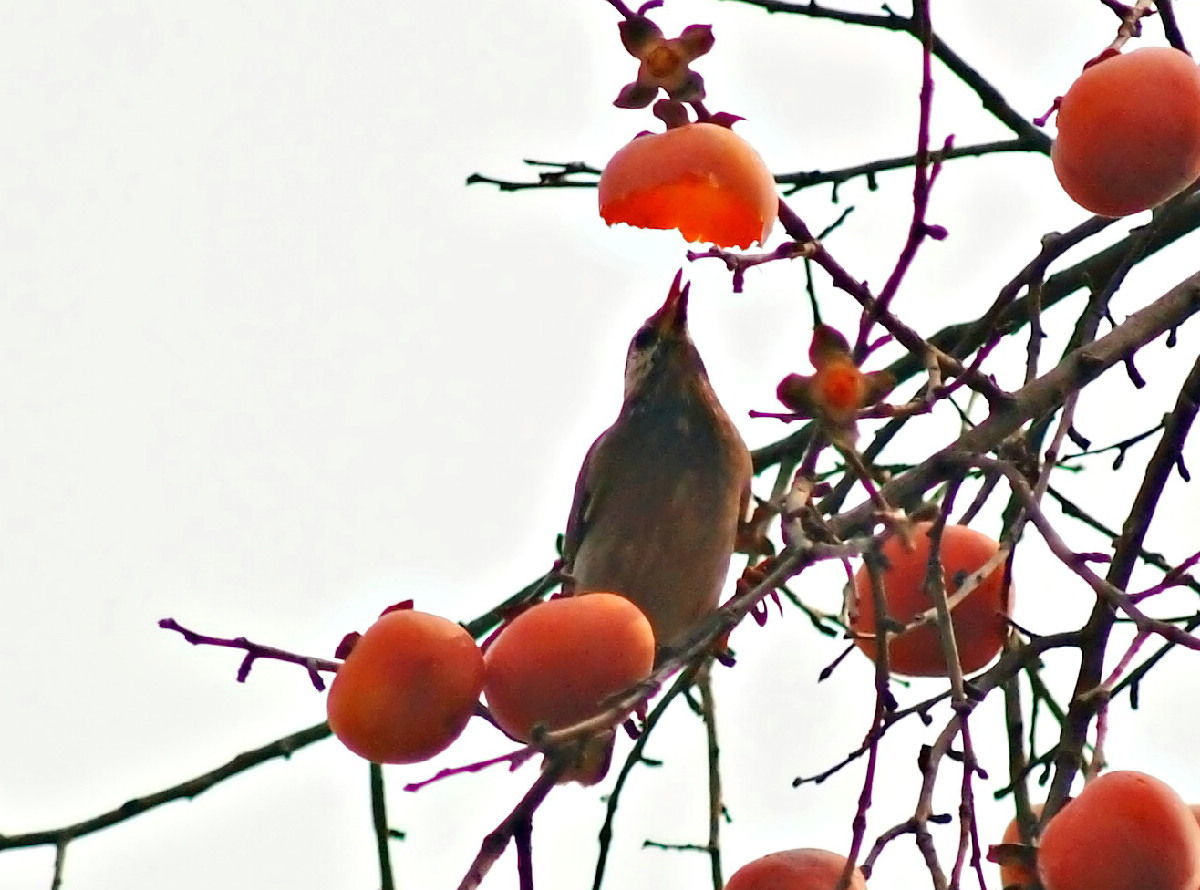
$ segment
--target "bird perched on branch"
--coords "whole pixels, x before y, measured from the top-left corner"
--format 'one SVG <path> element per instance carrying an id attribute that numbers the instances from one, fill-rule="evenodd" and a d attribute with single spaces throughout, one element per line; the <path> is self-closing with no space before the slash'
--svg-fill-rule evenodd
<path id="1" fill-rule="evenodd" d="M 563 547 L 564 566 L 575 594 L 603 591 L 620 593 L 642 608 L 653 629 L 660 653 L 682 645 L 699 620 L 715 610 L 748 501 L 752 471 L 750 452 L 711 388 L 703 362 L 688 332 L 687 318 L 689 286 L 681 286 L 681 271 L 675 278 L 664 303 L 634 334 L 626 358 L 624 400 L 616 421 L 590 447 L 579 474 Z"/>
<path id="2" fill-rule="evenodd" d="M 626 358 L 624 400 L 616 421 L 591 446 L 580 470 L 563 545 L 564 588 L 570 593 L 615 592 L 634 602 L 648 618 L 658 646 L 658 660 L 684 644 L 700 620 L 716 609 L 749 497 L 752 466 L 749 451 L 712 389 L 704 365 L 687 329 L 689 286 L 681 286 L 682 271 L 675 277 L 663 305 L 647 319 L 631 340 Z M 612 732 L 577 751 L 577 761 L 562 777 L 591 784 L 604 776 L 612 752 Z"/>

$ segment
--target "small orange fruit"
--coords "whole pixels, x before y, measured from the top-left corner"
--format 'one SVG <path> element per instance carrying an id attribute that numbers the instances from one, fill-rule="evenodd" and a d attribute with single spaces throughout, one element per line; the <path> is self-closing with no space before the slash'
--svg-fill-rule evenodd
<path id="1" fill-rule="evenodd" d="M 981 669 L 999 653 L 1008 635 L 1007 617 L 1012 613 L 1012 590 L 1003 588 L 1004 565 L 1000 565 L 951 611 L 961 668 L 968 673 Z M 914 525 L 914 548 L 908 551 L 898 535 L 890 537 L 882 545 L 881 554 L 887 564 L 883 574 L 885 600 L 890 617 L 905 625 L 934 606 L 924 587 L 931 544 L 929 536 L 930 522 Z M 941 560 L 947 597 L 951 596 L 967 577 L 984 566 L 999 550 L 997 542 L 968 527 L 946 524 L 941 541 Z M 948 670 L 936 623 L 930 622 L 889 638 L 889 661 L 892 672 L 911 676 L 945 676 Z M 852 615 L 851 628 L 858 633 L 874 635 L 877 629 L 874 597 L 869 574 L 864 564 L 854 576 L 856 614 Z M 877 655 L 876 641 L 872 636 L 855 639 L 855 644 L 871 658 Z"/>
<path id="2" fill-rule="evenodd" d="M 1153 47 L 1105 58 L 1087 68 L 1062 97 L 1057 116 L 1058 135 L 1051 152 L 1054 170 L 1065 192 L 1086 210 L 1105 216 L 1118 217 L 1156 207 L 1200 178 L 1200 68 L 1185 52 L 1169 47 Z"/>
<path id="3" fill-rule="evenodd" d="M 1116 771 L 1105 774 L 1086 785 L 1082 792 L 1054 816 L 1043 830 L 1038 852 L 1038 873 L 1045 890 L 1193 890 L 1200 885 L 1200 828 L 1186 803 L 1166 784 L 1142 772 Z"/>
<path id="4" fill-rule="evenodd" d="M 648 619 L 630 600 L 612 593 L 591 593 L 546 601 L 536 605 L 516 617 L 489 646 L 485 654 L 485 695 L 490 711 L 500 727 L 515 738 L 529 741 L 538 725 L 551 730 L 572 725 L 602 712 L 607 699 L 648 677 L 654 663 L 655 641 Z"/>
<path id="5" fill-rule="evenodd" d="M 757 859 L 743 866 L 734 873 L 723 890 L 836 890 L 847 863 L 845 857 L 820 849 L 805 848 L 776 852 Z M 866 890 L 866 884 L 860 869 L 854 868 L 848 890 Z"/>
<path id="6" fill-rule="evenodd" d="M 1000 868 L 1001 887 L 1005 890 L 1011 890 L 1017 888 L 1024 890 L 1033 886 L 1037 879 L 1036 871 L 1024 862 L 1014 860 L 1001 863 Z M 1007 826 L 1001 840 L 1001 844 L 1021 844 L 1021 840 L 1019 824 L 1015 817 Z M 1031 807 L 1035 818 L 1039 818 L 1044 804 L 1036 804 Z"/>
<path id="7" fill-rule="evenodd" d="M 358 640 L 335 675 L 327 697 L 327 715 L 332 730 L 347 748 L 365 759 L 380 763 L 408 763 L 426 760 L 448 747 L 461 733 L 472 714 L 482 688 L 484 671 L 482 654 L 470 635 L 459 625 L 442 617 L 411 610 L 399 610 L 382 615 Z"/>
<path id="8" fill-rule="evenodd" d="M 778 214 L 778 198 L 773 177 L 756 151 L 730 128 L 704 121 L 679 126 L 658 134 L 642 134 L 620 149 L 603 169 L 598 188 L 600 215 L 609 224 L 624 223 L 641 228 L 678 229 L 687 241 L 712 243 L 722 247 L 747 247 L 766 240 Z"/>

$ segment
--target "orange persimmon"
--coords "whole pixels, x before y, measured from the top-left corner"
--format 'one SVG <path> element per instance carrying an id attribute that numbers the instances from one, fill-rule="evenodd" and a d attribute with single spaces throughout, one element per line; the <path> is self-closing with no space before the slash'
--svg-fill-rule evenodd
<path id="1" fill-rule="evenodd" d="M 1079 795 L 1051 818 L 1043 830 L 1038 851 L 1038 873 L 1044 890 L 1193 890 L 1200 885 L 1200 828 L 1187 804 L 1166 783 L 1137 771 L 1115 771 L 1100 776 L 1085 786 Z"/>
<path id="2" fill-rule="evenodd" d="M 686 240 L 712 243 L 722 247 L 747 247 L 766 240 L 778 214 L 778 198 L 773 178 L 756 150 L 726 126 L 700 121 L 635 138 L 612 157 L 601 174 L 598 189 L 600 215 L 608 224 L 623 223 L 643 228 L 678 229 Z"/>
<path id="3" fill-rule="evenodd" d="M 1007 618 L 1011 613 L 1013 590 L 1004 588 L 1004 565 L 999 565 L 965 598 L 952 607 L 952 622 L 961 666 L 967 674 L 981 669 L 999 653 L 1008 634 Z M 929 537 L 930 523 L 917 523 L 913 528 L 913 549 L 907 549 L 898 534 L 887 539 L 879 550 L 885 564 L 882 574 L 888 614 L 895 621 L 906 625 L 919 615 L 935 607 L 925 588 L 931 542 Z M 950 598 L 968 576 L 982 568 L 998 551 L 998 543 L 969 527 L 947 524 L 943 531 L 940 556 L 946 593 Z M 894 673 L 912 676 L 945 676 L 948 670 L 936 623 L 932 621 L 888 638 L 889 666 Z M 866 635 L 855 640 L 856 645 L 871 658 L 876 657 L 876 611 L 869 572 L 864 564 L 854 576 L 855 606 L 851 618 L 851 630 Z"/>
<path id="4" fill-rule="evenodd" d="M 1001 863 L 999 867 L 1001 886 L 1005 890 L 1016 888 L 1023 890 L 1033 886 L 1037 879 L 1036 871 L 1028 863 L 1015 860 Z M 1015 816 L 1009 823 L 1001 839 L 1001 843 L 1007 845 L 1021 844 L 1020 827 Z M 1031 807 L 1035 819 L 1039 817 L 1045 805 L 1036 804 Z"/>
<path id="5" fill-rule="evenodd" d="M 601 713 L 607 698 L 647 678 L 654 663 L 655 640 L 647 617 L 629 600 L 613 593 L 591 593 L 545 601 L 518 615 L 488 647 L 484 657 L 485 670 L 484 693 L 490 710 L 498 725 L 516 739 L 530 740 L 537 725 L 551 730 L 568 726 Z"/>
<path id="6" fill-rule="evenodd" d="M 1062 98 L 1057 113 L 1058 135 L 1051 152 L 1054 170 L 1065 192 L 1085 209 L 1100 215 L 1118 217 L 1156 207 L 1200 178 L 1200 68 L 1187 53 L 1168 47 L 1152 47 L 1103 58 L 1084 70 Z"/>
<path id="7" fill-rule="evenodd" d="M 445 749 L 459 736 L 472 715 L 482 689 L 484 671 L 482 654 L 471 636 L 460 625 L 439 616 L 412 610 L 400 610 L 385 613 L 359 638 L 334 677 L 327 699 L 328 720 L 334 733 L 347 748 L 364 758 L 378 763 L 409 763 L 425 760 Z"/>
<path id="8" fill-rule="evenodd" d="M 848 861 L 843 856 L 821 849 L 804 848 L 777 852 L 763 856 L 744 865 L 733 874 L 723 890 L 835 890 Z M 866 890 L 866 884 L 860 869 L 854 868 L 848 890 Z"/>

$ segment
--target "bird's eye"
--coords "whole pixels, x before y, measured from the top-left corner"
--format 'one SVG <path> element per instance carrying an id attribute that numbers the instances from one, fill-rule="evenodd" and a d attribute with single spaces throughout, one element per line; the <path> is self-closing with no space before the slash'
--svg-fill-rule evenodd
<path id="1" fill-rule="evenodd" d="M 632 342 L 634 349 L 641 350 L 648 349 L 657 338 L 655 331 L 648 327 L 642 327 L 635 335 Z"/>

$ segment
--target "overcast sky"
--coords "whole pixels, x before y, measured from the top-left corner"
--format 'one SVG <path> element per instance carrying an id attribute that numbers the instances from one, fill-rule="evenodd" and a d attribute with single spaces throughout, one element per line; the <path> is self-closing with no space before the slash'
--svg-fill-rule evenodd
<path id="1" fill-rule="evenodd" d="M 324 717 L 324 701 L 295 667 L 260 663 L 245 686 L 236 684 L 237 653 L 192 648 L 154 624 L 169 615 L 194 628 L 330 657 L 339 639 L 400 598 L 460 621 L 475 617 L 549 567 L 584 449 L 617 412 L 626 342 L 686 259 L 678 235 L 605 228 L 590 190 L 505 195 L 463 182 L 472 171 L 526 178 L 522 158 L 599 163 L 653 119 L 609 104 L 636 66 L 617 41 L 615 12 L 602 0 L 408 3 L 47 2 L 10 6 L 0 38 L 0 454 L 0 648 L 7 668 L 0 689 L 0 834 L 61 826 L 182 780 Z M 69 846 L 63 886 L 69 890 L 377 887 L 365 765 L 332 740 Z M 709 81 L 710 107 L 747 117 L 739 127 L 776 171 L 833 168 L 912 151 L 920 57 L 911 38 L 762 13 L 736 4 L 672 0 L 655 15 L 669 34 L 694 21 L 715 24 L 717 47 L 696 66 Z M 815 676 L 841 649 L 794 611 L 734 632 L 740 665 L 716 676 L 731 823 L 725 830 L 726 871 L 773 849 L 810 845 L 845 851 L 862 769 L 794 791 L 791 778 L 825 769 L 858 743 L 870 722 L 871 665 L 856 655 L 819 687 Z M 922 333 L 976 314 L 1036 251 L 1040 236 L 1087 218 L 1057 191 L 1046 158 L 999 157 L 947 166 L 930 215 L 951 234 L 926 246 L 899 298 L 898 311 Z M 754 270 L 737 296 L 717 263 L 691 265 L 693 331 L 719 394 L 753 446 L 785 431 L 746 412 L 771 408 L 782 375 L 804 370 L 810 323 L 799 264 Z M 1028 116 L 1040 114 L 1112 35 L 1116 20 L 1095 0 L 995 2 L 935 2 L 937 28 Z M 533 769 L 455 777 L 412 796 L 399 787 L 443 767 L 505 752 L 510 745 L 486 725 L 476 725 L 434 763 L 387 770 L 400 887 L 453 888 L 488 832 L 532 782 Z M 636 775 L 619 818 L 610 887 L 703 886 L 708 866 L 702 855 L 641 849 L 642 840 L 704 842 L 703 727 L 679 706 L 649 752 L 666 766 Z M 910 174 L 844 185 L 838 206 L 822 188 L 793 202 L 815 230 L 857 207 L 829 246 L 856 276 L 881 284 L 905 235 Z M 1114 720 L 1110 760 L 1157 774 L 1200 802 L 1194 759 L 1200 726 L 1170 721 L 1174 702 L 1197 699 L 1194 664 L 1143 690 L 1142 720 Z M 591 872 L 604 788 L 557 790 L 534 824 L 538 887 L 581 887 Z M 1084 427 L 1100 443 L 1152 425 L 1168 408 L 1198 341 L 1186 327 L 1174 357 L 1158 349 L 1141 367 L 1161 387 L 1139 397 L 1119 372 L 1079 408 Z M 1055 630 L 1086 615 L 1089 597 L 1039 557 L 1036 541 L 1017 568 L 1019 622 Z M 935 727 L 903 726 L 886 744 L 869 837 L 905 818 L 916 799 L 916 745 L 932 740 Z M 1005 136 L 960 85 L 939 84 L 933 130 L 964 143 Z M 1175 484 L 1150 546 L 1177 561 L 1196 549 L 1195 492 Z M 1114 311 L 1125 315 L 1195 269 L 1193 241 L 1134 275 Z M 2 890 L 49 887 L 53 849 L 0 852 Z M 922 882 L 913 845 L 899 842 L 881 859 L 876 888 Z M 1111 474 L 1103 458 L 1077 490 L 1111 492 L 1114 522 L 1137 474 Z M 825 569 L 804 575 L 805 598 L 836 611 L 841 578 Z M 985 765 L 998 778 L 1006 771 L 999 737 L 980 733 Z M 853 324 L 851 301 L 825 289 L 830 323 Z M 996 835 L 1008 816 L 981 791 L 980 818 Z M 506 856 L 484 887 L 515 888 L 515 868 Z M 975 719 L 999 727 L 998 702 L 988 701 Z M 948 768 L 942 804 L 953 808 L 956 773 Z M 1063 657 L 1049 675 L 1067 677 L 1074 663 Z M 999 353 L 1022 362 L 1023 341 Z M 1079 531 L 1077 550 L 1101 546 Z M 1181 23 L 1200 41 L 1194 14 Z"/>

